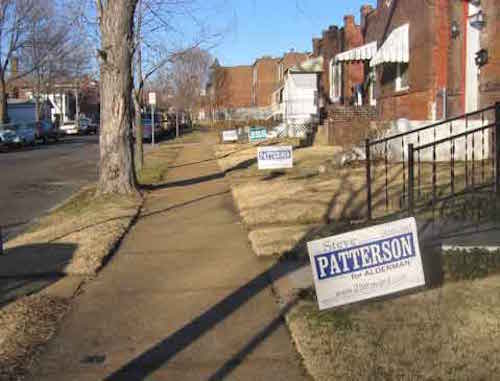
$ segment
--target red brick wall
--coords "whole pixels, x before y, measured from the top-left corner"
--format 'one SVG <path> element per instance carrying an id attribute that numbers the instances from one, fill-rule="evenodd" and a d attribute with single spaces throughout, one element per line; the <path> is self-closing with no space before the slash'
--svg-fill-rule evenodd
<path id="1" fill-rule="evenodd" d="M 361 107 L 330 106 L 327 110 L 328 114 L 327 121 L 327 133 L 329 145 L 348 146 L 359 145 L 369 132 L 371 121 L 377 120 L 377 112 L 376 108 L 367 106 Z"/>
<path id="2" fill-rule="evenodd" d="M 220 108 L 246 108 L 252 106 L 252 72 L 253 74 L 252 66 L 237 66 L 235 67 L 220 67 L 217 69 L 215 90 L 217 107 Z"/>
<path id="3" fill-rule="evenodd" d="M 443 24 L 438 17 L 440 12 L 435 11 L 440 7 L 440 0 L 426 2 L 411 0 L 393 0 L 394 10 L 385 5 L 385 1 L 379 0 L 377 9 L 368 15 L 365 37 L 365 42 L 378 41 L 379 47 L 392 30 L 406 23 L 410 23 L 410 41 L 409 90 L 404 92 L 396 93 L 394 81 L 381 82 L 383 64 L 377 68 L 377 105 L 382 120 L 391 120 L 401 118 L 405 118 L 417 120 L 427 120 L 431 115 L 432 105 L 435 100 L 439 82 L 443 80 L 443 73 L 437 75 L 436 68 L 444 67 L 436 52 L 439 45 L 445 43 L 442 37 Z"/>
<path id="4" fill-rule="evenodd" d="M 486 107 L 496 102 L 500 101 L 500 5 L 498 0 L 481 0 L 482 8 L 485 14 L 486 21 L 486 25 L 481 37 L 481 48 L 488 49 L 489 59 L 488 63 L 481 68 L 480 79 L 480 107 Z"/>
<path id="5" fill-rule="evenodd" d="M 355 84 L 359 84 L 364 82 L 364 64 L 361 62 L 350 62 L 343 65 L 344 80 L 343 87 L 344 85 L 343 92 L 345 102 L 352 97 L 352 86 Z M 364 43 L 361 27 L 355 24 L 354 16 L 350 15 L 344 16 L 343 45 L 343 50 L 347 51 L 356 47 L 362 46 Z"/>
<path id="6" fill-rule="evenodd" d="M 320 94 L 325 100 L 329 101 L 330 89 L 330 62 L 338 53 L 342 52 L 342 31 L 336 26 L 330 26 L 329 29 L 322 32 L 322 38 L 318 39 L 313 39 L 313 53 L 314 57 L 323 56 L 323 71 L 320 76 Z"/>
<path id="7" fill-rule="evenodd" d="M 305 61 L 309 58 L 308 54 L 304 53 L 294 52 L 288 52 L 290 53 L 285 53 L 283 57 L 280 61 L 283 65 L 283 72 L 292 67 Z"/>
<path id="8" fill-rule="evenodd" d="M 257 81 L 252 84 L 252 101 L 254 106 L 261 107 L 266 107 L 272 104 L 271 96 L 278 82 L 278 59 L 270 58 L 261 58 L 256 61 L 253 67 Z"/>

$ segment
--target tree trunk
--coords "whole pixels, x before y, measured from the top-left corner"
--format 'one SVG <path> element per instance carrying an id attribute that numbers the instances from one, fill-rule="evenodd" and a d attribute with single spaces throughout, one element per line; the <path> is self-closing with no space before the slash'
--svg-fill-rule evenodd
<path id="1" fill-rule="evenodd" d="M 135 168 L 137 175 L 142 171 L 144 159 L 143 152 L 143 129 L 141 112 L 142 110 L 142 90 L 134 90 L 134 96 L 135 120 L 135 154 L 134 158 L 135 160 Z"/>
<path id="2" fill-rule="evenodd" d="M 9 121 L 8 113 L 7 96 L 7 92 L 6 85 L 3 73 L 1 73 L 0 76 L 0 123 L 8 123 Z"/>
<path id="3" fill-rule="evenodd" d="M 132 125 L 131 111 L 132 79 L 131 66 L 133 50 L 133 21 L 137 0 L 108 0 L 102 2 L 98 0 L 98 5 L 101 6 L 99 13 L 102 49 L 100 53 L 100 83 L 101 97 L 100 170 L 98 188 L 98 194 L 128 194 L 137 192 L 132 159 L 133 157 L 130 137 Z"/>

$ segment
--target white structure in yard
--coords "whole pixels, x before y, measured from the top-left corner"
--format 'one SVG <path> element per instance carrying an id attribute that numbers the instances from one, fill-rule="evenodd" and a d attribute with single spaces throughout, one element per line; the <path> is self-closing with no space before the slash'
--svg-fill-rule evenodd
<path id="1" fill-rule="evenodd" d="M 284 84 L 273 93 L 273 117 L 281 119 L 288 129 L 290 136 L 300 136 L 305 132 L 305 128 L 308 124 L 316 122 L 319 118 L 319 98 L 318 94 L 319 84 L 319 77 L 323 69 L 323 57 L 312 58 L 287 70 L 284 77 Z"/>

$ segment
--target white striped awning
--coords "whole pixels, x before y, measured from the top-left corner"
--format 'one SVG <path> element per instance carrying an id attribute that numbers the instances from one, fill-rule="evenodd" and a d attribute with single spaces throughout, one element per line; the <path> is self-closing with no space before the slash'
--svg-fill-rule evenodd
<path id="1" fill-rule="evenodd" d="M 356 61 L 369 60 L 373 57 L 377 50 L 377 42 L 375 41 L 368 44 L 358 47 L 352 49 L 348 51 L 343 52 L 335 56 L 336 63 L 337 62 Z"/>
<path id="2" fill-rule="evenodd" d="M 371 60 L 370 66 L 373 67 L 386 63 L 408 63 L 410 58 L 409 35 L 409 24 L 406 24 L 393 30 L 386 40 Z"/>

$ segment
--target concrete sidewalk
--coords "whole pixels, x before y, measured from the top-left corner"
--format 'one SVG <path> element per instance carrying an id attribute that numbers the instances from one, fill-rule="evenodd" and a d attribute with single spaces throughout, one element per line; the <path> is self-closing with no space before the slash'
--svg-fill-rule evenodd
<path id="1" fill-rule="evenodd" d="M 76 299 L 56 338 L 49 344 L 32 379 L 39 380 L 156 380 L 308 380 L 289 336 L 270 288 L 270 272 L 275 277 L 281 276 L 271 261 L 258 260 L 249 246 L 246 232 L 234 210 L 228 183 L 219 171 L 210 146 L 213 141 L 208 134 L 201 144 L 188 144 L 181 152 L 164 185 L 149 193 L 141 217 L 126 238 L 112 260 L 96 280 L 92 281 Z"/>

